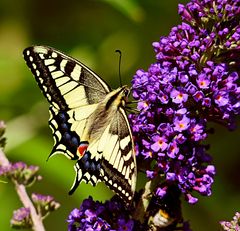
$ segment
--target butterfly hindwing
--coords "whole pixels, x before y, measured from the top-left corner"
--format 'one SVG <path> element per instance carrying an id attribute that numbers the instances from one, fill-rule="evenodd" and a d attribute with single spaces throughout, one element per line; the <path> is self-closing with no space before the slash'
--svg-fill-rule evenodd
<path id="1" fill-rule="evenodd" d="M 50 114 L 49 125 L 52 131 L 54 140 L 54 146 L 52 151 L 49 157 L 58 154 L 63 154 L 69 158 L 74 160 L 79 158 L 79 155 L 77 155 L 77 150 L 81 142 L 80 138 L 83 134 L 89 117 L 93 112 L 96 108 L 96 104 L 90 104 L 92 105 L 87 105 L 74 109 L 67 111 L 59 111 L 51 105 L 49 109 Z"/>
<path id="2" fill-rule="evenodd" d="M 109 129 L 109 141 L 112 147 L 110 145 L 106 144 L 102 152 L 102 160 L 101 165 L 103 169 L 103 175 L 101 175 L 101 179 L 106 182 L 108 186 L 126 200 L 132 200 L 134 193 L 136 185 L 136 165 L 133 140 L 130 132 L 129 131 L 130 128 L 127 119 L 127 115 L 121 107 L 116 114 L 116 118 L 112 122 Z"/>
<path id="3" fill-rule="evenodd" d="M 78 159 L 77 153 L 77 149 L 80 143 L 80 137 L 75 131 L 71 131 L 71 123 L 69 123 L 69 117 L 68 113 L 64 111 L 60 111 L 56 110 L 53 106 L 50 106 L 49 109 L 50 117 L 49 122 L 49 126 L 51 129 L 53 134 L 54 142 L 54 146 L 49 156 L 50 157 L 56 154 L 60 154 L 60 153 L 65 155 L 69 158 L 74 160 Z"/>
<path id="4" fill-rule="evenodd" d="M 129 132 L 129 125 L 124 110 L 120 109 L 116 114 L 114 118 L 106 128 L 101 137 L 95 142 L 89 143 L 88 151 L 83 158 L 82 158 L 75 163 L 76 177 L 74 183 L 70 191 L 70 195 L 73 193 L 81 181 L 88 183 L 89 182 L 93 185 L 100 181 L 104 181 L 107 186 L 127 201 L 131 201 L 133 197 L 136 185 L 136 165 L 134 153 L 134 146 L 131 135 Z"/>
<path id="5" fill-rule="evenodd" d="M 73 193 L 82 181 L 95 185 L 100 181 L 104 181 L 108 187 L 114 191 L 126 201 L 131 201 L 134 194 L 136 183 L 136 162 L 134 152 L 134 146 L 130 128 L 124 108 L 125 101 L 129 91 L 126 86 L 121 87 L 117 90 L 111 91 L 110 87 L 98 76 L 82 63 L 52 48 L 43 46 L 33 46 L 24 50 L 23 54 L 27 64 L 33 73 L 38 84 L 44 95 L 50 103 L 50 114 L 49 125 L 52 130 L 55 144 L 50 156 L 60 153 L 63 154 L 69 158 L 77 161 L 74 167 L 76 172 L 75 180 L 69 194 Z"/>

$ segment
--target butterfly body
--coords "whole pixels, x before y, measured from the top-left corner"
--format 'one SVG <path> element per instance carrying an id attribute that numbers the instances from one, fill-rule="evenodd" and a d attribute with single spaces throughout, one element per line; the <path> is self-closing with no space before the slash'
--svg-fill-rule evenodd
<path id="1" fill-rule="evenodd" d="M 87 141 L 90 143 L 95 140 L 100 138 L 106 128 L 112 121 L 118 112 L 118 111 L 121 106 L 122 110 L 124 106 L 124 102 L 127 100 L 126 95 L 129 90 L 128 90 L 127 86 L 124 86 L 114 90 L 107 94 L 105 98 L 99 103 L 93 113 L 89 116 L 84 133 L 82 136 L 82 139 Z"/>
<path id="2" fill-rule="evenodd" d="M 34 46 L 25 49 L 23 53 L 27 64 L 33 73 L 38 84 L 44 95 L 50 103 L 49 109 L 50 113 L 49 125 L 52 130 L 55 143 L 52 151 L 49 156 L 57 154 L 63 154 L 73 160 L 77 160 L 75 167 L 76 175 L 74 183 L 69 193 L 72 194 L 82 181 L 95 185 L 99 182 L 102 181 L 126 201 L 131 201 L 135 192 L 136 182 L 136 163 L 134 151 L 134 146 L 130 128 L 124 108 L 129 92 L 128 86 L 123 86 L 113 91 L 103 80 L 87 67 L 79 61 L 52 48 L 44 46 Z"/>

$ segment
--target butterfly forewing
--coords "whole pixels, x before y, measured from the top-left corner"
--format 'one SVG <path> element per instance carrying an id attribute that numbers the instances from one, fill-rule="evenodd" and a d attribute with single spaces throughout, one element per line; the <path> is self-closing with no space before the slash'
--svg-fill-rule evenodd
<path id="1" fill-rule="evenodd" d="M 100 78 L 93 72 L 83 64 L 78 61 L 77 60 L 51 48 L 42 46 L 34 46 L 24 50 L 23 54 L 27 64 L 33 73 L 42 91 L 49 102 L 51 104 L 60 110 L 67 110 L 85 105 L 97 103 L 101 101 L 105 98 L 106 94 L 110 92 L 110 87 Z"/>
<path id="2" fill-rule="evenodd" d="M 133 141 L 126 113 L 122 107 L 122 100 L 120 94 L 125 87 L 112 91 L 108 85 L 98 76 L 85 65 L 55 49 L 43 46 L 33 46 L 24 50 L 24 59 L 34 75 L 40 88 L 50 104 L 50 115 L 49 124 L 52 131 L 55 144 L 50 156 L 60 153 L 66 155 L 68 158 L 77 160 L 75 165 L 76 177 L 73 185 L 70 191 L 70 194 L 74 192 L 81 181 L 95 185 L 100 181 L 104 181 L 110 188 L 127 201 L 131 201 L 134 194 L 136 183 L 136 165 Z M 85 150 L 83 153 L 78 150 Z"/>

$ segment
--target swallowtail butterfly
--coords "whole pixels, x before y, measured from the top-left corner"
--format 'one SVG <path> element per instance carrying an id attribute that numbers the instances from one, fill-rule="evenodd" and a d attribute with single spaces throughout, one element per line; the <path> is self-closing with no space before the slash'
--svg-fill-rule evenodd
<path id="1" fill-rule="evenodd" d="M 69 158 L 76 161 L 74 168 L 76 172 L 75 180 L 69 194 L 73 193 L 82 181 L 89 183 L 95 186 L 98 182 L 103 181 L 111 189 L 127 202 L 131 201 L 135 192 L 136 182 L 136 164 L 132 134 L 124 107 L 130 91 L 127 86 L 122 86 L 115 90 L 111 90 L 107 83 L 86 66 L 77 60 L 62 53 L 52 48 L 44 46 L 34 46 L 25 49 L 23 53 L 25 61 L 32 72 L 41 90 L 50 104 L 49 110 L 50 114 L 49 125 L 52 131 L 55 144 L 49 156 L 50 157 L 56 154 L 63 154 Z"/>

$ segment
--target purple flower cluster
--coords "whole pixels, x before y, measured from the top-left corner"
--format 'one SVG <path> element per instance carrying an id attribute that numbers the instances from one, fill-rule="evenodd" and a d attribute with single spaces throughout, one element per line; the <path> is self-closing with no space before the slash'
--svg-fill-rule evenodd
<path id="1" fill-rule="evenodd" d="M 5 166 L 0 166 L 0 175 L 8 177 L 13 179 L 17 181 L 19 184 L 28 185 L 32 184 L 35 180 L 41 180 L 41 176 L 37 175 L 39 168 L 38 166 L 32 166 L 34 165 L 27 166 L 27 164 L 23 162 L 14 162 L 16 163 L 11 163 Z"/>
<path id="2" fill-rule="evenodd" d="M 233 220 L 231 222 L 227 221 L 221 221 L 220 223 L 222 227 L 223 230 L 230 231 L 240 231 L 240 213 L 238 212 L 236 212 L 234 218 L 233 216 Z"/>
<path id="3" fill-rule="evenodd" d="M 39 214 L 43 217 L 50 213 L 49 212 L 57 210 L 60 206 L 60 204 L 59 203 L 55 201 L 54 197 L 53 197 L 49 195 L 45 195 L 34 193 L 33 192 L 31 196 L 33 203 L 34 201 L 35 207 L 36 207 Z"/>
<path id="4" fill-rule="evenodd" d="M 239 74 L 240 59 L 238 55 L 240 51 L 240 27 L 239 23 L 240 9 L 240 0 L 193 0 L 185 6 L 180 4 L 179 11 L 183 21 L 180 25 L 173 27 L 169 35 L 165 37 L 161 37 L 159 42 L 154 42 L 153 45 L 157 61 L 149 67 L 148 71 L 138 70 L 132 81 L 133 96 L 138 102 L 139 114 L 131 114 L 130 119 L 138 157 L 146 159 L 151 167 L 147 167 L 147 177 L 153 179 L 160 175 L 165 179 L 159 183 L 156 193 L 161 197 L 165 195 L 169 185 L 176 184 L 185 196 L 189 203 L 196 203 L 198 199 L 192 196 L 192 192 L 196 191 L 202 195 L 210 196 L 215 169 L 211 162 L 211 158 L 207 153 L 208 146 L 203 144 L 210 131 L 206 129 L 209 121 L 222 124 L 234 130 L 236 117 L 240 112 L 240 97 Z"/>
<path id="5" fill-rule="evenodd" d="M 32 223 L 31 219 L 30 210 L 31 209 L 27 208 L 22 207 L 17 210 L 14 211 L 13 216 L 11 220 L 11 225 L 12 227 L 17 229 L 22 228 L 30 228 Z"/>
<path id="6" fill-rule="evenodd" d="M 124 231 L 141 230 L 139 229 L 135 229 L 136 225 L 133 219 L 130 218 L 130 212 L 126 210 L 122 203 L 118 201 L 113 197 L 111 201 L 107 201 L 103 203 L 96 201 L 92 201 L 94 200 L 90 197 L 84 200 L 79 209 L 75 208 L 70 214 L 67 221 L 69 222 L 68 229 L 70 231 L 82 231 L 86 230 L 91 231 L 106 231 L 104 230 L 113 231 Z"/>

